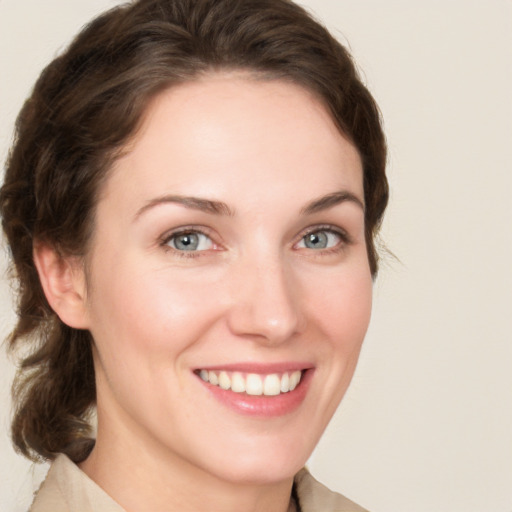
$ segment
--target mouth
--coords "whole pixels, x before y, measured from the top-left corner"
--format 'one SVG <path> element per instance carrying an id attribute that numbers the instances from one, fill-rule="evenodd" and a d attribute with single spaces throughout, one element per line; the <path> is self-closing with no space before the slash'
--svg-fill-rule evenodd
<path id="1" fill-rule="evenodd" d="M 303 375 L 303 371 L 297 370 L 286 372 L 265 374 L 251 373 L 223 370 L 210 370 L 202 369 L 196 371 L 197 375 L 205 382 L 218 387 L 224 390 L 230 390 L 236 393 L 244 393 L 251 396 L 277 396 L 295 390 L 301 381 Z"/>
<path id="2" fill-rule="evenodd" d="M 213 398 L 240 414 L 261 417 L 275 417 L 289 414 L 298 409 L 305 399 L 313 377 L 314 369 L 311 365 L 284 364 L 272 365 L 242 365 L 223 367 L 201 368 L 194 371 L 198 379 Z"/>

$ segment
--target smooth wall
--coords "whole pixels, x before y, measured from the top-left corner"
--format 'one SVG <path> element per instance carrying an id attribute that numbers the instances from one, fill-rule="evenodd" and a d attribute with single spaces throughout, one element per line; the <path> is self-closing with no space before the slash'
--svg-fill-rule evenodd
<path id="1" fill-rule="evenodd" d="M 382 237 L 397 259 L 385 254 L 376 286 L 373 319 L 354 381 L 336 416 L 311 459 L 310 468 L 317 478 L 375 512 L 512 512 L 512 203 L 512 0 L 386 0 L 303 0 L 351 49 L 382 110 L 389 142 L 389 171 L 392 195 Z M 119 2 L 109 0 L 0 0 L 0 157 L 4 162 L 11 139 L 14 119 L 41 68 L 91 16 Z M 13 452 L 8 438 L 9 388 L 14 369 L 2 350 L 0 360 L 0 511 L 25 511 L 45 467 L 33 467 Z M 0 333 L 4 338 L 13 322 L 9 285 L 5 278 L 5 251 L 1 252 Z"/>

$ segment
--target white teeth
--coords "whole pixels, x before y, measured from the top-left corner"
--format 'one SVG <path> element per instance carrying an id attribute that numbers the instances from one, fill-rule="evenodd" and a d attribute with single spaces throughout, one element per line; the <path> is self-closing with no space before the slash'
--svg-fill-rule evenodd
<path id="1" fill-rule="evenodd" d="M 272 374 L 266 376 L 264 380 L 263 391 L 264 395 L 272 396 L 279 395 L 280 393 L 281 380 L 277 374 Z"/>
<path id="2" fill-rule="evenodd" d="M 248 374 L 246 378 L 246 394 L 258 396 L 263 394 L 263 384 L 261 376 L 257 374 Z"/>
<path id="3" fill-rule="evenodd" d="M 221 388 L 227 390 L 231 388 L 231 380 L 227 373 L 223 371 L 221 372 L 220 372 L 218 381 Z"/>
<path id="4" fill-rule="evenodd" d="M 209 371 L 209 382 L 213 385 L 218 385 L 219 383 L 217 374 L 213 371 Z"/>
<path id="5" fill-rule="evenodd" d="M 283 394 L 284 393 L 288 392 L 290 390 L 289 383 L 289 377 L 288 373 L 284 373 L 281 379 L 280 388 L 280 390 Z"/>
<path id="6" fill-rule="evenodd" d="M 236 372 L 232 374 L 231 383 L 231 390 L 234 392 L 241 393 L 246 391 L 246 385 L 244 377 L 240 374 L 240 373 Z"/>
<path id="7" fill-rule="evenodd" d="M 225 390 L 230 390 L 237 393 L 247 393 L 248 395 L 259 396 L 263 395 L 268 396 L 276 396 L 282 393 L 286 393 L 295 389 L 299 383 L 302 377 L 302 372 L 298 370 L 281 374 L 274 374 L 262 375 L 253 373 L 245 374 L 238 372 L 199 370 L 198 375 L 202 380 Z"/>
<path id="8" fill-rule="evenodd" d="M 294 371 L 290 376 L 290 380 L 289 387 L 290 391 L 293 391 L 296 387 L 300 381 L 301 377 L 301 372 L 299 371 Z"/>

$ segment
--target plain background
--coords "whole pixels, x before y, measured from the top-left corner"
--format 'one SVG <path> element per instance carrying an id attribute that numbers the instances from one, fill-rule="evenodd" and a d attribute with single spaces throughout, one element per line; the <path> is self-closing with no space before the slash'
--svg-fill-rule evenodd
<path id="1" fill-rule="evenodd" d="M 392 196 L 382 238 L 400 261 L 385 257 L 376 285 L 373 319 L 354 381 L 341 407 L 309 463 L 314 476 L 375 512 L 512 512 L 512 270 L 512 148 L 512 0 L 302 0 L 350 48 L 382 110 L 389 142 L 389 168 Z M 119 2 L 111 0 L 0 0 L 0 158 L 4 161 L 11 140 L 14 118 L 41 69 L 91 16 Z M 0 360 L 0 511 L 26 511 L 34 488 L 46 469 L 33 467 L 13 452 L 8 439 L 9 387 L 14 369 L 2 350 Z M 5 279 L 5 254 L 2 250 L 0 290 L 0 333 L 4 338 L 13 322 L 8 284 Z"/>

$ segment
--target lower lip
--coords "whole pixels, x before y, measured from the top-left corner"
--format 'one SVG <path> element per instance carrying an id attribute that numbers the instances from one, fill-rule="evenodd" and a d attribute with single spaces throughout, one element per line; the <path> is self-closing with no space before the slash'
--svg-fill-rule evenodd
<path id="1" fill-rule="evenodd" d="M 239 413 L 245 415 L 265 417 L 276 417 L 285 415 L 291 413 L 297 409 L 305 399 L 313 373 L 313 369 L 304 370 L 301 380 L 295 389 L 292 391 L 273 396 L 262 395 L 256 396 L 249 395 L 245 393 L 238 393 L 215 386 L 198 378 L 215 399 Z"/>

